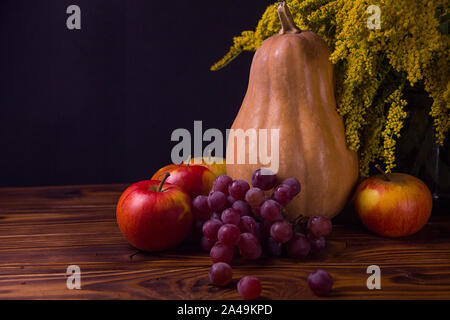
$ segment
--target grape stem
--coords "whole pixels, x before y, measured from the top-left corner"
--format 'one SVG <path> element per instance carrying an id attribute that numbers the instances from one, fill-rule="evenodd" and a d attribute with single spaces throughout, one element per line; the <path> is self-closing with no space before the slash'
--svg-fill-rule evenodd
<path id="1" fill-rule="evenodd" d="M 296 225 L 303 222 L 307 221 L 308 219 L 307 217 L 300 215 L 298 216 L 294 219 L 293 224 Z"/>

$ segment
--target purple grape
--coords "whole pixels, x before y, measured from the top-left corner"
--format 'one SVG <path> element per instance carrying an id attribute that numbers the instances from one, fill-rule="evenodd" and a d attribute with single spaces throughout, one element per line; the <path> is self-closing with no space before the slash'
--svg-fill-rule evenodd
<path id="1" fill-rule="evenodd" d="M 266 246 L 267 250 L 270 255 L 273 256 L 281 256 L 282 252 L 282 244 L 274 240 L 274 239 L 270 237 L 267 239 Z"/>
<path id="2" fill-rule="evenodd" d="M 217 235 L 218 231 L 223 224 L 220 220 L 214 219 L 210 219 L 204 223 L 202 228 L 203 234 L 205 237 L 211 241 L 217 241 Z"/>
<path id="3" fill-rule="evenodd" d="M 233 203 L 232 208 L 238 211 L 239 211 L 241 217 L 244 216 L 250 216 L 251 214 L 251 209 L 248 203 L 242 200 L 238 200 Z"/>
<path id="4" fill-rule="evenodd" d="M 272 225 L 275 221 L 273 221 L 263 220 L 264 230 L 268 237 L 270 234 L 270 229 Z"/>
<path id="5" fill-rule="evenodd" d="M 229 264 L 233 260 L 234 254 L 234 250 L 233 246 L 227 245 L 217 241 L 211 249 L 210 253 L 210 257 L 214 264 L 215 263 L 220 262 L 224 262 Z"/>
<path id="6" fill-rule="evenodd" d="M 301 189 L 301 187 L 300 183 L 296 178 L 292 177 L 284 180 L 284 181 L 280 184 L 289 186 L 290 190 L 290 194 L 291 198 L 293 198 L 300 193 Z"/>
<path id="7" fill-rule="evenodd" d="M 198 219 L 194 222 L 193 227 L 193 232 L 195 236 L 195 238 L 199 240 L 203 235 L 203 225 L 205 222 L 205 220 L 202 220 Z"/>
<path id="8" fill-rule="evenodd" d="M 227 198 L 225 194 L 219 191 L 214 191 L 209 194 L 208 199 L 208 204 L 211 211 L 215 211 L 219 212 L 223 210 L 227 201 Z"/>
<path id="9" fill-rule="evenodd" d="M 215 242 L 208 239 L 204 236 L 203 236 L 200 241 L 201 247 L 205 252 L 210 252 L 211 248 L 214 246 Z"/>
<path id="10" fill-rule="evenodd" d="M 280 204 L 276 201 L 270 199 L 265 201 L 262 205 L 260 209 L 260 213 L 262 218 L 267 221 L 272 222 L 283 219 L 282 212 L 282 208 Z"/>
<path id="11" fill-rule="evenodd" d="M 269 190 L 273 188 L 276 185 L 277 179 L 276 175 L 271 171 L 267 169 L 262 168 L 255 171 L 252 176 L 251 181 L 252 186 L 260 188 L 262 190 Z"/>
<path id="12" fill-rule="evenodd" d="M 285 243 L 289 241 L 292 237 L 293 233 L 292 226 L 292 224 L 286 220 L 280 220 L 282 221 L 277 221 L 273 223 L 270 229 L 270 236 L 276 241 L 280 243 Z"/>
<path id="13" fill-rule="evenodd" d="M 237 200 L 242 200 L 244 199 L 247 192 L 250 188 L 249 184 L 245 181 L 240 179 L 237 179 L 232 182 L 229 186 L 228 190 L 230 195 Z"/>
<path id="14" fill-rule="evenodd" d="M 249 233 L 242 233 L 239 240 L 238 245 L 239 251 L 242 256 L 246 259 L 252 260 L 256 259 L 260 257 L 262 253 L 262 249 L 260 243 L 256 237 L 253 234 Z"/>
<path id="15" fill-rule="evenodd" d="M 265 224 L 261 222 L 257 222 L 256 224 L 256 228 L 254 234 L 255 236 L 258 240 L 260 244 L 264 244 L 269 234 L 268 230 L 266 230 Z"/>
<path id="16" fill-rule="evenodd" d="M 252 212 L 255 217 L 259 217 L 261 214 L 261 207 L 252 207 Z"/>
<path id="17" fill-rule="evenodd" d="M 228 195 L 230 196 L 227 196 L 227 200 L 226 207 L 228 208 L 232 207 L 235 202 L 236 202 L 236 198 L 235 200 L 232 196 Z"/>
<path id="18" fill-rule="evenodd" d="M 307 229 L 309 233 L 316 238 L 325 237 L 326 237 L 331 233 L 332 229 L 332 225 L 331 220 L 326 217 L 322 216 L 312 216 L 314 217 L 310 217 L 307 223 Z"/>
<path id="19" fill-rule="evenodd" d="M 287 252 L 289 257 L 297 259 L 305 258 L 310 252 L 311 248 L 310 244 L 308 240 L 304 235 L 300 233 L 296 233 L 286 245 Z"/>
<path id="20" fill-rule="evenodd" d="M 316 253 L 322 250 L 326 247 L 326 239 L 323 237 L 318 238 L 308 237 L 309 243 L 310 241 L 311 251 L 312 253 Z"/>
<path id="21" fill-rule="evenodd" d="M 249 300 L 253 300 L 258 298 L 261 294 L 262 290 L 262 286 L 260 281 L 258 278 L 250 276 L 244 276 L 238 283 L 237 288 L 238 292 L 242 297 L 244 299 Z"/>
<path id="22" fill-rule="evenodd" d="M 224 224 L 218 231 L 218 240 L 222 243 L 226 244 L 227 245 L 236 245 L 238 242 L 241 234 L 240 230 L 236 225 L 232 224 Z"/>
<path id="23" fill-rule="evenodd" d="M 209 272 L 209 277 L 211 284 L 218 286 L 225 286 L 229 284 L 231 282 L 232 278 L 232 269 L 230 265 L 226 263 L 222 262 L 218 262 L 218 263 L 213 264 Z"/>
<path id="24" fill-rule="evenodd" d="M 256 222 L 252 217 L 248 216 L 244 216 L 240 218 L 239 228 L 242 234 L 248 232 L 254 234 L 255 234 L 256 230 L 257 227 Z"/>
<path id="25" fill-rule="evenodd" d="M 197 219 L 208 219 L 210 215 L 211 211 L 208 204 L 208 197 L 203 195 L 198 195 L 200 196 L 195 197 L 192 204 L 193 204 L 193 210 L 194 214 Z"/>
<path id="26" fill-rule="evenodd" d="M 332 288 L 333 284 L 333 279 L 329 273 L 323 270 L 320 269 L 312 273 L 308 276 L 307 281 L 308 285 L 310 288 L 314 293 L 315 294 L 319 296 L 328 296 Z"/>
<path id="27" fill-rule="evenodd" d="M 245 196 L 245 201 L 252 207 L 256 207 L 261 206 L 265 199 L 265 195 L 263 191 L 259 188 L 255 187 L 248 190 Z"/>
<path id="28" fill-rule="evenodd" d="M 216 219 L 220 221 L 221 221 L 221 213 L 215 212 L 214 211 L 211 215 L 210 219 Z"/>
<path id="29" fill-rule="evenodd" d="M 232 178 L 226 175 L 220 175 L 214 180 L 211 191 L 219 191 L 225 194 L 226 195 L 228 195 L 228 191 L 229 185 L 233 182 Z"/>
<path id="30" fill-rule="evenodd" d="M 240 215 L 238 211 L 232 208 L 228 208 L 223 211 L 221 215 L 221 219 L 224 224 L 233 224 L 237 226 L 239 225 L 240 219 Z"/>
<path id="31" fill-rule="evenodd" d="M 198 243 L 202 237 L 203 235 L 202 231 L 202 227 L 204 222 L 204 220 L 195 220 L 186 239 L 186 241 L 196 243 Z"/>
<path id="32" fill-rule="evenodd" d="M 292 200 L 291 193 L 291 188 L 287 185 L 285 185 L 281 184 L 275 188 L 275 190 L 273 194 L 273 199 L 275 200 L 283 206 L 285 206 Z"/>

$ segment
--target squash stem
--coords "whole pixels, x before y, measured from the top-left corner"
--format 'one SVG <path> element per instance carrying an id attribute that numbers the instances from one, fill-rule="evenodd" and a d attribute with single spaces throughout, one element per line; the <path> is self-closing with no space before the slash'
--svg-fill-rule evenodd
<path id="1" fill-rule="evenodd" d="M 301 30 L 297 28 L 294 22 L 291 14 L 287 6 L 285 1 L 280 1 L 278 4 L 277 9 L 278 15 L 282 26 L 280 31 L 279 34 L 299 33 L 302 31 Z"/>

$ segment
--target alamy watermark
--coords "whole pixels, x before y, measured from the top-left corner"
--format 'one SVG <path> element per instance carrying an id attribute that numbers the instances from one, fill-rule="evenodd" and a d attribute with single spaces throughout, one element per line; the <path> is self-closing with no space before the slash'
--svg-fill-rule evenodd
<path id="1" fill-rule="evenodd" d="M 183 163 L 192 158 L 196 159 L 201 158 L 211 158 L 212 162 L 219 161 L 223 158 L 225 146 L 227 145 L 226 164 L 259 164 L 261 167 L 277 173 L 279 168 L 279 147 L 280 131 L 278 128 L 240 129 L 226 129 L 225 140 L 222 132 L 219 129 L 211 128 L 203 132 L 202 121 L 194 121 L 194 136 L 192 137 L 191 132 L 184 128 L 179 128 L 174 130 L 171 135 L 171 141 L 179 142 L 172 148 L 171 155 L 172 163 L 179 164 Z M 211 142 L 203 149 L 203 142 Z M 194 146 L 194 151 L 192 154 L 192 141 Z M 209 157 L 214 154 L 214 158 Z"/>
<path id="2" fill-rule="evenodd" d="M 69 30 L 80 30 L 81 28 L 81 10 L 79 6 L 77 5 L 71 5 L 67 7 L 66 12 L 66 13 L 71 15 L 66 19 L 66 25 Z"/>
<path id="3" fill-rule="evenodd" d="M 366 13 L 371 15 L 368 17 L 367 21 L 367 28 L 371 30 L 376 29 L 381 29 L 381 10 L 379 6 L 375 5 L 371 5 L 366 9 Z"/>
<path id="4" fill-rule="evenodd" d="M 81 270 L 79 266 L 77 265 L 69 265 L 66 271 L 66 275 L 68 275 L 66 282 L 66 285 L 69 290 L 77 289 L 81 289 Z"/>
<path id="5" fill-rule="evenodd" d="M 366 285 L 369 290 L 380 289 L 381 289 L 381 270 L 379 266 L 377 265 L 370 265 L 369 267 L 368 265 L 366 272 L 368 274 L 372 274 L 368 278 L 366 282 Z"/>

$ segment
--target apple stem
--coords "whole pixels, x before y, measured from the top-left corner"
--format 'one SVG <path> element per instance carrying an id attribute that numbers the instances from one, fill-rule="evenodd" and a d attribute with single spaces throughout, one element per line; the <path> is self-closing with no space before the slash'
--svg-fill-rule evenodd
<path id="1" fill-rule="evenodd" d="M 161 181 L 158 187 L 157 192 L 161 192 L 162 190 L 163 185 L 168 177 L 170 176 L 170 173 L 168 172 L 165 173 L 161 175 L 164 175 L 164 177 Z"/>
<path id="2" fill-rule="evenodd" d="M 192 158 L 190 154 L 185 162 L 186 166 L 189 166 Z"/>
<path id="3" fill-rule="evenodd" d="M 391 181 L 384 170 L 377 164 L 375 164 L 375 168 L 382 174 L 387 181 Z"/>

